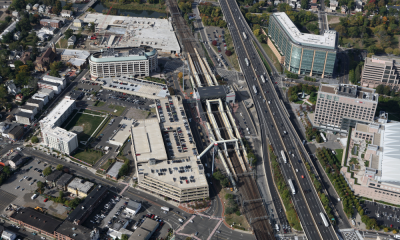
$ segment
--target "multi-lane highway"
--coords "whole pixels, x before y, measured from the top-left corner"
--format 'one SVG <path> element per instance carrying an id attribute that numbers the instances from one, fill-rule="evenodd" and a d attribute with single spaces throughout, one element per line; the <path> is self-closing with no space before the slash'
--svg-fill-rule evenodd
<path id="1" fill-rule="evenodd" d="M 336 233 L 331 225 L 327 227 L 322 223 L 321 212 L 326 216 L 325 211 L 320 201 L 298 151 L 299 146 L 294 137 L 296 133 L 291 131 L 293 128 L 288 120 L 285 112 L 276 93 L 274 83 L 268 80 L 264 85 L 261 80 L 260 75 L 267 75 L 266 70 L 253 45 L 248 28 L 236 3 L 225 0 L 221 0 L 220 4 L 230 30 L 239 60 L 240 65 L 250 89 L 256 88 L 258 93 L 251 92 L 257 111 L 260 122 L 263 144 L 264 157 L 268 155 L 268 147 L 266 144 L 265 137 L 270 140 L 276 154 L 279 155 L 281 150 L 285 151 L 286 155 L 289 160 L 289 164 L 284 164 L 281 158 L 280 163 L 283 174 L 286 180 L 292 179 L 296 189 L 296 194 L 292 195 L 293 202 L 297 211 L 304 230 L 309 239 L 337 239 Z M 310 192 L 305 195 L 304 191 Z"/>

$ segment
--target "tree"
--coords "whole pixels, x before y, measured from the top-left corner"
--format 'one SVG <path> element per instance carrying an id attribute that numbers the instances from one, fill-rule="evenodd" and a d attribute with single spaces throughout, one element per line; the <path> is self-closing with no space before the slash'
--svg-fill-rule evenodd
<path id="1" fill-rule="evenodd" d="M 119 177 L 124 176 L 127 174 L 128 174 L 129 170 L 129 164 L 123 164 L 120 169 L 118 173 L 118 175 Z"/>
<path id="2" fill-rule="evenodd" d="M 390 47 L 389 47 L 385 49 L 385 53 L 388 54 L 392 54 L 393 53 L 393 49 Z"/>
<path id="3" fill-rule="evenodd" d="M 393 234 L 397 234 L 397 231 L 395 230 L 392 231 Z"/>
<path id="4" fill-rule="evenodd" d="M 69 39 L 73 34 L 73 30 L 71 29 L 69 29 L 64 32 L 65 39 Z"/>
<path id="5" fill-rule="evenodd" d="M 339 34 L 341 36 L 345 36 L 347 35 L 347 31 L 346 27 L 342 26 L 343 25 L 338 25 L 335 29 Z"/>
<path id="6" fill-rule="evenodd" d="M 260 29 L 255 29 L 253 32 L 256 37 L 258 37 L 260 34 Z"/>
<path id="7" fill-rule="evenodd" d="M 64 195 L 63 191 L 59 191 L 59 198 L 62 199 Z"/>
<path id="8" fill-rule="evenodd" d="M 355 69 L 355 81 L 358 82 L 361 80 L 361 74 L 360 65 L 357 65 Z"/>
<path id="9" fill-rule="evenodd" d="M 61 171 L 62 171 L 64 166 L 60 164 L 58 164 L 56 168 L 56 170 Z"/>
<path id="10" fill-rule="evenodd" d="M 228 50 L 226 51 L 225 52 L 226 56 L 231 56 L 232 54 L 233 53 L 229 50 Z"/>
<path id="11" fill-rule="evenodd" d="M 393 51 L 393 54 L 397 56 L 399 56 L 400 54 L 400 49 L 399 48 L 395 48 Z"/>
<path id="12" fill-rule="evenodd" d="M 383 94 L 389 96 L 390 94 L 390 90 L 391 92 L 390 86 L 385 86 L 383 92 Z"/>
<path id="13" fill-rule="evenodd" d="M 394 90 L 392 90 L 390 94 L 391 97 L 395 97 L 396 95 L 396 91 Z"/>
<path id="14" fill-rule="evenodd" d="M 183 78 L 183 73 L 181 72 L 178 73 L 178 78 L 181 79 Z"/>
<path id="15" fill-rule="evenodd" d="M 33 136 L 31 139 L 31 142 L 34 143 L 38 143 L 39 141 L 38 137 L 37 136 Z"/>
<path id="16" fill-rule="evenodd" d="M 4 99 L 6 98 L 8 93 L 7 94 L 7 90 L 5 86 L 4 85 L 0 85 L 0 99 Z"/>
<path id="17" fill-rule="evenodd" d="M 349 81 L 354 84 L 355 84 L 355 75 L 354 70 L 350 70 L 349 73 Z"/>
<path id="18" fill-rule="evenodd" d="M 21 91 L 21 92 L 23 96 L 24 97 L 28 97 L 30 94 L 31 90 L 28 88 L 23 88 Z"/>
<path id="19" fill-rule="evenodd" d="M 43 182 L 39 181 L 37 183 L 38 191 L 41 195 L 44 191 L 44 188 L 45 186 Z"/>
<path id="20" fill-rule="evenodd" d="M 90 22 L 89 25 L 90 23 L 89 30 L 92 32 L 96 31 L 95 30 L 95 26 L 94 22 Z"/>
<path id="21" fill-rule="evenodd" d="M 11 4 L 11 7 L 18 11 L 24 10 L 26 5 L 24 1 L 25 0 L 13 0 Z"/>
<path id="22" fill-rule="evenodd" d="M 212 41 L 212 45 L 217 46 L 217 42 L 218 41 L 214 40 Z"/>
<path id="23" fill-rule="evenodd" d="M 376 93 L 381 94 L 383 94 L 384 86 L 382 85 L 378 85 L 376 88 Z"/>
<path id="24" fill-rule="evenodd" d="M 124 234 L 121 235 L 121 240 L 128 240 L 129 239 L 128 235 Z"/>
<path id="25" fill-rule="evenodd" d="M 46 167 L 43 171 L 43 175 L 46 176 L 47 176 L 52 173 L 52 170 L 50 166 Z"/>

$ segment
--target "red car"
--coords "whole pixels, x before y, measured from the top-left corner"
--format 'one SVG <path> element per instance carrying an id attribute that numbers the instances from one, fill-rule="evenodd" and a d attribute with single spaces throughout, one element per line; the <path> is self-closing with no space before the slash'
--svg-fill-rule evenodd
<path id="1" fill-rule="evenodd" d="M 48 200 L 48 198 L 44 199 L 44 202 L 47 202 Z"/>
<path id="2" fill-rule="evenodd" d="M 304 178 L 304 175 L 301 175 L 302 178 Z"/>

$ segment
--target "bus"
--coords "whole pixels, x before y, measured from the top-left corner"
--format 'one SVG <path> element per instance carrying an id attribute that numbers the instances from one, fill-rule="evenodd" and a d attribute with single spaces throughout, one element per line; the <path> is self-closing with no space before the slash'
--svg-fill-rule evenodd
<path id="1" fill-rule="evenodd" d="M 246 36 L 245 32 L 242 32 L 245 40 L 246 38 L 247 40 L 247 34 Z"/>
<path id="2" fill-rule="evenodd" d="M 325 227 L 329 227 L 329 224 L 327 220 L 325 215 L 323 214 L 325 213 L 320 212 L 320 215 L 324 223 Z"/>
<path id="3" fill-rule="evenodd" d="M 283 150 L 281 150 L 281 155 L 284 162 L 285 163 L 287 163 L 287 160 L 285 154 Z"/>
<path id="4" fill-rule="evenodd" d="M 265 79 L 263 75 L 260 75 L 262 82 L 265 83 Z"/>
<path id="5" fill-rule="evenodd" d="M 245 58 L 246 65 L 249 66 L 249 62 L 247 58 Z"/>
<path id="6" fill-rule="evenodd" d="M 293 195 L 296 193 L 293 183 L 291 179 L 288 179 L 289 186 Z"/>
<path id="7" fill-rule="evenodd" d="M 161 207 L 161 210 L 168 212 L 169 212 L 169 208 L 167 207 Z"/>
<path id="8" fill-rule="evenodd" d="M 253 89 L 255 94 L 259 94 L 258 93 L 257 89 L 255 85 L 253 85 Z"/>

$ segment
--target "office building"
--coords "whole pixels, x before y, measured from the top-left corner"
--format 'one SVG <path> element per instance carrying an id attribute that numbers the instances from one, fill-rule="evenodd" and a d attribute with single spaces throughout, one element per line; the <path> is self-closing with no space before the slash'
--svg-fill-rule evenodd
<path id="1" fill-rule="evenodd" d="M 187 133 L 182 132 L 180 138 L 184 140 L 190 150 L 179 151 L 180 146 L 170 146 L 173 148 L 168 148 L 168 155 L 163 138 L 166 134 L 170 140 L 174 138 L 174 133 L 177 134 L 177 128 L 185 129 L 183 117 L 186 117 L 184 111 L 181 99 L 176 96 L 161 100 L 157 104 L 160 108 L 158 111 L 158 119 L 138 120 L 131 128 L 132 155 L 136 165 L 135 169 L 138 180 L 138 186 L 146 191 L 166 197 L 178 202 L 184 202 L 207 198 L 209 195 L 208 184 L 205 176 L 204 167 L 191 150 L 195 149 L 194 143 L 190 143 Z M 166 105 L 172 106 L 176 109 L 180 109 L 180 115 L 175 118 L 173 122 L 169 121 L 165 121 L 164 117 L 159 114 L 160 110 L 167 114 Z M 162 133 L 160 127 L 170 130 Z"/>
<path id="2" fill-rule="evenodd" d="M 67 191 L 77 196 L 77 197 L 84 198 L 86 197 L 94 185 L 94 183 L 88 181 L 84 181 L 83 179 L 76 177 L 69 183 L 67 187 Z"/>
<path id="3" fill-rule="evenodd" d="M 312 76 L 332 77 L 334 73 L 337 49 L 337 40 L 338 36 L 335 30 L 327 30 L 321 35 L 308 34 L 300 32 L 288 16 L 283 12 L 272 13 L 270 17 L 268 31 L 268 44 L 279 60 L 284 56 L 284 65 L 286 69 L 294 73 Z"/>
<path id="4" fill-rule="evenodd" d="M 17 235 L 13 232 L 8 230 L 4 230 L 1 234 L 1 239 L 4 240 L 12 240 L 16 239 Z"/>
<path id="5" fill-rule="evenodd" d="M 137 48 L 133 48 L 119 49 L 109 48 L 93 54 L 89 57 L 90 71 L 92 78 L 98 78 L 113 77 L 121 75 L 124 75 L 132 77 L 137 76 L 149 76 L 151 72 L 157 71 L 158 63 L 158 55 L 157 50 L 149 47 L 139 47 Z"/>
<path id="6" fill-rule="evenodd" d="M 68 98 L 63 98 L 60 102 L 48 115 L 39 122 L 40 123 L 40 127 L 43 129 L 47 127 L 59 126 L 68 118 L 75 108 L 75 100 L 72 100 Z"/>
<path id="7" fill-rule="evenodd" d="M 40 25 L 42 26 L 49 27 L 60 28 L 62 25 L 62 21 L 55 19 L 41 19 L 40 21 Z"/>
<path id="8" fill-rule="evenodd" d="M 54 231 L 55 233 L 56 228 L 63 222 L 59 220 L 51 216 L 52 215 L 45 214 L 28 207 L 26 207 L 14 212 L 9 219 L 14 222 L 15 222 L 22 227 L 28 228 L 34 232 L 39 232 L 44 235 L 52 239 L 55 238 Z"/>
<path id="9" fill-rule="evenodd" d="M 125 212 L 129 215 L 134 216 L 138 213 L 141 208 L 141 203 L 131 200 L 129 200 L 127 205 L 125 209 Z"/>
<path id="10" fill-rule="evenodd" d="M 319 89 L 317 101 L 314 116 L 310 116 L 313 121 L 314 126 L 321 129 L 331 130 L 335 132 L 347 132 L 350 127 L 355 127 L 356 123 L 370 123 L 374 121 L 374 117 L 378 102 L 378 94 L 376 94 L 374 89 L 345 84 L 336 84 L 332 85 L 322 84 Z"/>
<path id="11" fill-rule="evenodd" d="M 42 132 L 43 142 L 45 145 L 58 151 L 65 154 L 71 154 L 78 146 L 78 141 L 77 134 L 59 127 L 49 127 L 42 129 Z"/>
<path id="12" fill-rule="evenodd" d="M 388 86 L 392 89 L 398 91 L 399 83 L 399 74 L 396 68 L 400 67 L 400 58 L 389 57 L 385 56 L 373 56 L 370 58 L 366 57 L 365 61 L 364 66 L 362 73 L 361 80 L 361 85 L 364 87 L 375 88 L 379 85 L 383 85 Z"/>
<path id="13" fill-rule="evenodd" d="M 394 123 L 384 123 L 358 124 L 353 128 L 349 143 L 349 158 L 357 158 L 361 167 L 352 167 L 349 169 L 345 166 L 341 168 L 341 173 L 345 178 L 348 185 L 355 195 L 361 197 L 365 197 L 374 201 L 383 201 L 391 204 L 400 205 L 400 180 L 398 172 L 400 160 L 400 151 L 399 147 L 400 137 L 400 123 L 396 122 Z M 360 157 L 353 155 L 353 151 L 350 151 L 355 146 L 360 146 L 366 144 L 365 152 Z"/>
<path id="14" fill-rule="evenodd" d="M 9 139 L 14 140 L 20 140 L 24 133 L 24 126 L 22 125 L 17 125 L 13 127 L 8 133 L 8 135 Z"/>

